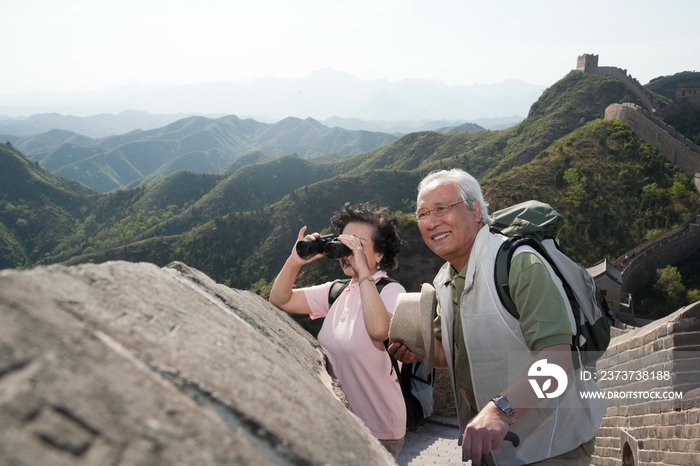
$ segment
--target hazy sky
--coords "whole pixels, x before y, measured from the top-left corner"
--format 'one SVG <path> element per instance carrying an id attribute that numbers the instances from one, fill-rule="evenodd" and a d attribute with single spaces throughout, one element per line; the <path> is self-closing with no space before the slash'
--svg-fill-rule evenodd
<path id="1" fill-rule="evenodd" d="M 434 0 L 412 1 L 384 0 L 195 0 L 0 0 L 0 46 L 3 70 L 0 74 L 0 95 L 38 91 L 87 90 L 121 86 L 133 81 L 148 83 L 156 81 L 181 84 L 209 81 L 234 81 L 257 77 L 302 77 L 327 66 L 364 79 L 384 79 L 394 82 L 407 78 L 437 79 L 448 84 L 490 84 L 512 79 L 550 86 L 575 67 L 577 56 L 583 53 L 600 54 L 600 65 L 622 67 L 644 84 L 654 77 L 686 70 L 700 70 L 700 0 L 590 0 L 584 1 L 550 0 Z"/>

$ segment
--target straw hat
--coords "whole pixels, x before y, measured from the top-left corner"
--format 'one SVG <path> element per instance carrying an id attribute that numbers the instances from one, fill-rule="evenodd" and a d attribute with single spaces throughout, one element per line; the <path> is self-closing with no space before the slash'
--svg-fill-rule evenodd
<path id="1" fill-rule="evenodd" d="M 400 342 L 407 346 L 421 361 L 425 366 L 426 374 L 432 370 L 434 353 L 434 342 L 433 321 L 437 303 L 436 292 L 432 285 L 424 283 L 420 292 L 404 293 L 399 294 L 396 301 L 389 332 L 389 340 L 393 342 Z"/>

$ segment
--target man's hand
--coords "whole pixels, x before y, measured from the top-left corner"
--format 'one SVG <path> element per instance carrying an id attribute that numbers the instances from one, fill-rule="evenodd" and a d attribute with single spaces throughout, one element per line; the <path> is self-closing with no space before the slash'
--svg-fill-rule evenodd
<path id="1" fill-rule="evenodd" d="M 509 424 L 506 414 L 497 407 L 493 402 L 489 402 L 471 421 L 465 429 L 462 438 L 463 461 L 471 460 L 473 466 L 481 466 L 481 462 L 482 454 L 487 454 L 500 447 L 505 437 L 508 432 Z"/>
<path id="2" fill-rule="evenodd" d="M 397 342 L 391 342 L 387 349 L 390 354 L 397 360 L 405 364 L 408 364 L 418 360 L 417 356 L 412 352 L 403 343 Z"/>

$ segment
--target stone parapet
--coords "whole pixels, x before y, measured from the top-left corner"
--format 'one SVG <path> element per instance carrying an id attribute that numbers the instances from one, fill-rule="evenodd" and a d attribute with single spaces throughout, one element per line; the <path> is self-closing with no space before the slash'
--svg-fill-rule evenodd
<path id="1" fill-rule="evenodd" d="M 317 342 L 291 318 L 254 293 L 232 289 L 216 283 L 207 276 L 178 262 L 162 268 L 147 263 L 112 262 L 96 265 L 38 267 L 27 271 L 0 270 L 0 464 L 66 465 L 151 464 L 212 465 L 347 464 L 396 464 L 388 452 L 344 403 L 344 398 L 326 370 L 324 356 Z"/>
<path id="2" fill-rule="evenodd" d="M 671 230 L 616 259 L 616 265 L 621 265 L 623 269 L 621 275 L 623 284 L 622 293 L 633 293 L 646 284 L 653 278 L 656 270 L 678 262 L 696 252 L 700 246 L 700 226 L 698 216 Z"/>
<path id="3" fill-rule="evenodd" d="M 651 112 L 655 112 L 660 106 L 656 99 L 641 83 L 637 80 L 629 75 L 628 75 L 627 71 L 616 67 L 598 67 L 586 72 L 592 74 L 611 76 L 615 77 L 628 87 L 643 103 L 646 109 Z"/>
<path id="4" fill-rule="evenodd" d="M 687 175 L 693 178 L 700 170 L 700 148 L 672 127 L 659 120 L 639 106 L 632 104 L 611 104 L 605 110 L 605 119 L 615 119 L 621 121 L 629 126 L 635 134 L 649 144 L 658 149 L 660 153 Z"/>
<path id="5" fill-rule="evenodd" d="M 456 408 L 455 401 L 450 379 L 449 371 L 446 369 L 436 369 L 435 374 L 436 374 L 435 378 L 433 399 L 434 403 L 433 410 L 434 415 L 446 417 L 456 417 Z"/>
<path id="6" fill-rule="evenodd" d="M 671 399 L 644 397 L 643 393 L 672 393 L 685 395 L 696 392 L 700 385 L 700 302 L 686 307 L 667 317 L 614 338 L 607 352 L 597 363 L 598 383 L 604 393 L 626 396 L 608 397 L 609 405 L 597 437 L 593 464 L 617 466 L 660 464 L 669 465 L 689 465 L 700 464 L 700 410 L 693 402 L 685 403 L 683 399 L 676 396 Z M 629 374 L 642 374 L 639 379 L 629 380 Z M 661 376 L 649 376 L 652 372 Z"/>
<path id="7" fill-rule="evenodd" d="M 615 260 L 615 265 L 622 268 L 622 293 L 632 293 L 652 279 L 656 270 L 677 262 L 695 252 L 700 246 L 700 211 L 695 216 L 678 227 L 626 253 Z M 671 162 L 687 175 L 693 177 L 696 187 L 700 192 L 700 148 L 668 125 L 662 122 L 639 106 L 632 104 L 612 104 L 606 108 L 605 119 L 615 119 L 627 124 L 636 135 L 655 147 Z"/>

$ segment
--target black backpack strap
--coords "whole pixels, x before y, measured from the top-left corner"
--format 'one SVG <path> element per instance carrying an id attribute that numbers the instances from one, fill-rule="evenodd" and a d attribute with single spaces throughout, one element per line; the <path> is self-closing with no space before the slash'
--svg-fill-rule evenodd
<path id="1" fill-rule="evenodd" d="M 387 277 L 383 277 L 375 283 L 378 293 L 381 294 L 382 289 L 387 285 L 391 283 L 398 283 L 398 281 Z M 388 356 L 389 355 L 392 365 L 392 370 L 396 373 L 398 378 L 400 372 L 397 360 L 387 351 Z M 388 350 L 389 343 L 389 339 L 387 339 L 383 342 L 386 349 Z"/>
<path id="2" fill-rule="evenodd" d="M 377 288 L 378 293 L 382 294 L 381 293 L 382 289 L 387 285 L 391 283 L 398 283 L 398 281 L 390 278 L 388 277 L 382 277 L 382 278 L 378 280 L 375 284 Z"/>
<path id="3" fill-rule="evenodd" d="M 342 292 L 350 283 L 351 279 L 341 279 L 334 282 L 329 290 L 328 301 L 330 307 L 334 302 Z M 378 293 L 380 293 L 385 286 L 390 283 L 398 283 L 398 281 L 387 277 L 383 277 L 375 283 Z"/>
<path id="4" fill-rule="evenodd" d="M 397 375 L 398 378 L 401 373 L 398 366 L 398 362 L 394 356 L 390 353 L 388 352 L 389 340 L 390 339 L 386 339 L 383 343 L 388 355 L 389 355 L 391 361 L 392 367 L 392 371 L 389 373 L 395 372 Z"/>
<path id="5" fill-rule="evenodd" d="M 383 277 L 375 283 L 378 293 L 381 294 L 382 289 L 387 285 L 391 283 L 398 283 L 398 281 L 387 277 Z M 392 370 L 396 373 L 398 378 L 400 372 L 397 360 L 387 351 L 389 355 L 392 365 Z M 383 342 L 386 350 L 388 350 L 389 340 L 387 339 Z"/>
<path id="6" fill-rule="evenodd" d="M 494 271 L 494 275 L 498 294 L 501 301 L 510 314 L 519 319 L 520 315 L 515 304 L 512 300 L 508 283 L 511 264 L 512 259 L 516 249 L 522 246 L 529 246 L 544 258 L 561 281 L 566 293 L 568 297 L 572 297 L 568 284 L 550 258 L 549 254 L 539 242 L 530 237 L 509 237 L 502 245 L 497 252 Z"/>
<path id="7" fill-rule="evenodd" d="M 517 246 L 513 246 L 517 238 L 508 238 L 501 246 L 497 252 L 494 270 L 494 276 L 498 295 L 501 302 L 508 312 L 517 319 L 520 317 L 515 304 L 511 299 L 508 281 L 512 256 Z"/>
<path id="8" fill-rule="evenodd" d="M 351 279 L 342 279 L 334 282 L 329 290 L 328 301 L 330 307 L 342 292 L 349 284 Z"/>
<path id="9" fill-rule="evenodd" d="M 425 379 L 416 374 L 417 371 L 421 364 L 423 364 L 418 360 L 406 366 L 412 366 L 408 372 L 408 379 L 416 380 L 422 383 L 427 385 L 434 386 L 434 377 L 435 369 L 433 368 L 430 373 L 427 374 Z M 407 372 L 402 367 L 402 377 L 404 377 L 404 372 Z"/>

